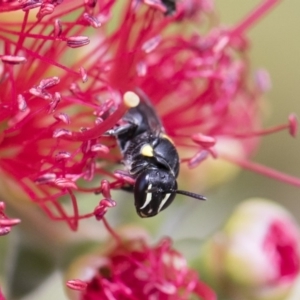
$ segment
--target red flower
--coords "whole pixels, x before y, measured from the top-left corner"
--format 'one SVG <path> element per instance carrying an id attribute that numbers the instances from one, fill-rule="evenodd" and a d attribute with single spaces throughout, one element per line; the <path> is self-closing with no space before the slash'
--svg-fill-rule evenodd
<path id="1" fill-rule="evenodd" d="M 5 208 L 5 203 L 0 201 L 0 236 L 2 236 L 8 234 L 11 230 L 12 227 L 20 223 L 20 220 L 18 219 L 12 219 L 7 216 L 4 212 Z M 0 291 L 0 300 L 1 300 L 1 289 Z"/>
<path id="2" fill-rule="evenodd" d="M 166 299 L 170 300 L 181 299 L 179 300 L 190 299 L 215 300 L 216 296 L 212 290 L 199 280 L 196 272 L 189 269 L 183 256 L 172 248 L 169 240 L 166 239 L 161 241 L 156 247 L 149 247 L 143 240 L 135 240 L 124 242 L 113 248 L 105 255 L 101 257 L 95 257 L 90 259 L 91 266 L 82 266 L 90 270 L 84 273 L 90 278 L 80 280 L 69 280 L 67 284 L 69 288 L 80 291 L 79 299 L 85 300 L 104 299 L 132 300 L 145 299 Z"/>
<path id="3" fill-rule="evenodd" d="M 165 17 L 166 5 L 164 1 L 123 1 L 121 6 L 116 9 L 114 0 L 96 1 L 54 0 L 34 1 L 1 1 L 0 11 L 20 10 L 17 21 L 1 19 L 0 24 L 1 67 L 0 72 L 0 121 L 2 126 L 0 160 L 0 166 L 3 176 L 7 177 L 16 184 L 53 219 L 66 221 L 72 229 L 76 229 L 79 219 L 92 216 L 101 217 L 107 208 L 115 205 L 110 196 L 110 188 L 119 188 L 127 180 L 108 171 L 109 164 L 118 162 L 120 158 L 113 150 L 117 143 L 102 135 L 117 123 L 127 110 L 121 99 L 126 91 L 140 89 L 146 93 L 159 111 L 167 132 L 174 140 L 177 146 L 186 146 L 195 149 L 195 156 L 182 160 L 194 167 L 209 155 L 218 156 L 214 146 L 222 137 L 239 140 L 246 159 L 257 145 L 257 139 L 245 139 L 261 135 L 259 98 L 265 87 L 264 81 L 260 79 L 258 85 L 247 84 L 249 67 L 245 56 L 248 44 L 244 34 L 246 29 L 278 1 L 268 0 L 234 29 L 215 28 L 205 35 L 187 30 L 183 35 L 181 28 L 190 22 L 205 21 L 212 6 L 209 0 L 197 1 L 190 0 L 178 5 L 177 12 Z M 80 215 L 74 191 L 101 193 L 104 198 L 92 214 Z M 223 157 L 229 160 L 294 184 L 299 184 L 298 180 L 257 167 L 231 156 Z M 104 181 L 93 188 L 86 188 L 84 183 L 98 177 L 105 174 L 111 181 Z M 69 214 L 58 200 L 65 195 L 69 195 L 74 210 Z M 294 117 L 290 123 L 267 131 L 271 132 L 289 127 L 294 134 L 295 122 Z M 32 17 L 32 8 L 38 8 L 36 19 Z"/>

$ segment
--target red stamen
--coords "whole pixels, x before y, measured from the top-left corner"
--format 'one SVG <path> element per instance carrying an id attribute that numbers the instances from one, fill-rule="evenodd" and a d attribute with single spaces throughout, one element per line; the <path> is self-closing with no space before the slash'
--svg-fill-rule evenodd
<path id="1" fill-rule="evenodd" d="M 85 282 L 79 279 L 74 279 L 72 280 L 68 280 L 66 284 L 67 287 L 73 290 L 80 291 L 84 291 L 87 287 L 88 284 Z"/>
<path id="2" fill-rule="evenodd" d="M 248 138 L 262 136 L 271 134 L 279 132 L 288 129 L 290 134 L 291 134 L 294 138 L 297 132 L 297 120 L 294 114 L 289 117 L 289 123 L 275 126 L 267 129 L 262 129 L 264 130 L 250 132 L 244 133 L 240 133 L 226 132 L 223 134 L 230 136 L 238 138 Z"/>
<path id="3" fill-rule="evenodd" d="M 251 162 L 245 159 L 241 159 L 236 157 L 229 156 L 229 155 L 222 154 L 219 156 L 241 167 L 255 172 L 274 179 L 278 181 L 284 182 L 290 185 L 297 186 L 295 187 L 300 187 L 300 178 L 295 177 L 281 172 L 271 168 L 261 165 L 257 163 Z"/>
<path id="4" fill-rule="evenodd" d="M 122 245 L 122 241 L 121 237 L 117 234 L 109 224 L 105 217 L 103 217 L 102 220 L 105 227 L 111 236 L 114 238 L 118 245 Z"/>
<path id="5" fill-rule="evenodd" d="M 238 24 L 231 30 L 230 34 L 232 37 L 236 36 L 240 36 L 244 34 L 250 27 L 257 23 L 258 20 L 260 19 L 276 5 L 282 0 L 265 0 L 257 7 L 246 17 L 242 19 L 242 21 Z"/>

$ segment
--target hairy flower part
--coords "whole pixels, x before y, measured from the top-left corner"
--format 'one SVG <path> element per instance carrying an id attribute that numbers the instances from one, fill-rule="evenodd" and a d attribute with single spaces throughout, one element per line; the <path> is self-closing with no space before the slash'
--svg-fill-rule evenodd
<path id="1" fill-rule="evenodd" d="M 5 203 L 1 201 L 0 202 L 0 236 L 6 235 L 11 231 L 12 227 L 20 223 L 20 219 L 12 219 L 7 216 L 4 211 L 5 211 Z M 1 295 L 1 290 L 0 292 L 0 297 Z M 1 300 L 1 296 L 0 298 Z"/>
<path id="2" fill-rule="evenodd" d="M 196 272 L 188 268 L 186 261 L 182 255 L 172 248 L 170 240 L 166 239 L 162 240 L 159 244 L 153 247 L 148 246 L 144 239 L 135 239 L 119 242 L 105 254 L 100 255 L 89 255 L 80 259 L 76 266 L 78 275 L 76 274 L 80 279 L 69 280 L 66 285 L 74 291 L 68 293 L 71 299 L 91 300 L 98 299 L 108 300 L 117 299 L 127 300 L 140 299 L 158 299 L 181 300 L 188 299 L 215 300 L 216 297 L 213 291 L 206 285 L 200 281 Z"/>
<path id="3" fill-rule="evenodd" d="M 292 216 L 283 208 L 276 204 L 266 200 L 260 199 L 251 199 L 244 202 L 237 207 L 222 230 L 214 234 L 205 244 L 202 251 L 200 268 L 205 274 L 209 282 L 212 280 L 220 292 L 229 295 L 234 298 L 239 295 L 238 299 L 269 300 L 279 300 L 288 299 L 288 296 L 296 284 L 300 274 L 300 233 L 299 228 Z"/>
<path id="4" fill-rule="evenodd" d="M 6 18 L 0 19 L 0 105 L 1 139 L 0 166 L 2 177 L 14 182 L 13 188 L 22 190 L 32 202 L 37 203 L 52 219 L 65 221 L 75 231 L 80 219 L 90 217 L 102 218 L 108 208 L 116 206 L 110 195 L 110 190 L 118 188 L 127 183 L 132 184 L 132 179 L 120 172 L 114 173 L 110 172 L 111 165 L 120 161 L 115 140 L 105 135 L 106 131 L 114 127 L 130 107 L 124 99 L 127 91 L 143 91 L 151 100 L 162 117 L 166 130 L 178 147 L 182 146 L 194 149 L 194 156 L 181 160 L 191 167 L 198 165 L 207 157 L 218 157 L 217 145 L 219 139 L 228 138 L 240 142 L 243 154 L 242 159 L 249 157 L 255 148 L 260 135 L 288 128 L 294 134 L 296 125 L 294 116 L 289 123 L 266 131 L 260 131 L 260 98 L 267 86 L 266 76 L 261 72 L 257 75 L 258 83 L 249 83 L 249 66 L 246 58 L 248 46 L 245 31 L 279 1 L 266 0 L 244 20 L 234 28 L 217 27 L 204 34 L 190 29 L 183 34 L 181 28 L 190 23 L 200 24 L 206 20 L 213 7 L 210 0 L 195 1 L 189 0 L 177 4 L 175 12 L 166 16 L 168 1 L 136 0 L 129 1 L 97 0 L 82 1 L 78 0 L 24 0 L 19 1 L 0 1 L 0 10 Z M 92 192 L 102 195 L 94 211 L 86 214 L 80 213 L 76 196 L 77 192 Z M 66 195 L 70 196 L 72 211 L 62 205 L 59 199 Z M 7 16 L 16 10 L 20 17 L 11 21 Z M 242 165 L 245 161 L 239 161 L 229 155 L 226 159 Z M 86 188 L 86 181 L 95 181 L 94 187 Z M 107 178 L 98 183 L 103 175 Z"/>

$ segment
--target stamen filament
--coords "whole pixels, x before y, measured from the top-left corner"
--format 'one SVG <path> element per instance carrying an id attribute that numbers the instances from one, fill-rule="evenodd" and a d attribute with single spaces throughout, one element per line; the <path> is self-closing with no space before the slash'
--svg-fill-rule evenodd
<path id="1" fill-rule="evenodd" d="M 114 237 L 116 241 L 119 245 L 122 245 L 122 241 L 120 237 L 112 228 L 109 224 L 105 217 L 103 217 L 102 220 L 105 227 L 112 237 Z"/>
<path id="2" fill-rule="evenodd" d="M 257 23 L 258 19 L 262 18 L 265 14 L 269 11 L 277 4 L 282 0 L 265 0 L 261 5 L 256 8 L 245 18 L 238 24 L 232 29 L 230 35 L 233 36 L 239 36 L 243 34 L 252 26 Z"/>
<path id="3" fill-rule="evenodd" d="M 227 135 L 238 138 L 248 138 L 255 137 L 272 134 L 281 131 L 291 128 L 289 124 L 283 124 L 281 125 L 275 126 L 268 129 L 260 130 L 261 131 L 256 131 L 245 133 L 230 133 L 226 132 L 225 135 Z"/>
<path id="4" fill-rule="evenodd" d="M 245 159 L 241 159 L 224 154 L 221 154 L 220 157 L 237 165 L 241 167 L 255 172 L 274 179 L 278 181 L 286 183 L 293 186 L 300 187 L 300 178 L 295 177 L 281 172 L 254 162 L 249 161 Z"/>

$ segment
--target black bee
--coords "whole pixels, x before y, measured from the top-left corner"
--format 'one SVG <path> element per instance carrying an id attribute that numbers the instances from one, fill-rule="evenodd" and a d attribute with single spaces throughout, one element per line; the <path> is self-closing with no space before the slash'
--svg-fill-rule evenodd
<path id="1" fill-rule="evenodd" d="M 169 15 L 173 14 L 176 10 L 176 0 L 162 0 L 161 2 L 163 3 L 167 10 L 166 9 L 165 15 Z"/>
<path id="2" fill-rule="evenodd" d="M 183 194 L 201 200 L 207 199 L 200 195 L 184 191 L 177 190 L 177 183 L 176 179 L 178 175 L 180 162 L 177 150 L 170 138 L 166 134 L 164 128 L 151 103 L 143 93 L 139 91 L 140 102 L 136 107 L 130 108 L 122 119 L 123 124 L 109 132 L 116 137 L 123 156 L 123 162 L 129 175 L 135 179 L 135 183 L 133 189 L 134 194 L 136 211 L 140 217 L 150 217 L 154 216 L 169 206 L 172 202 L 177 194 Z"/>

